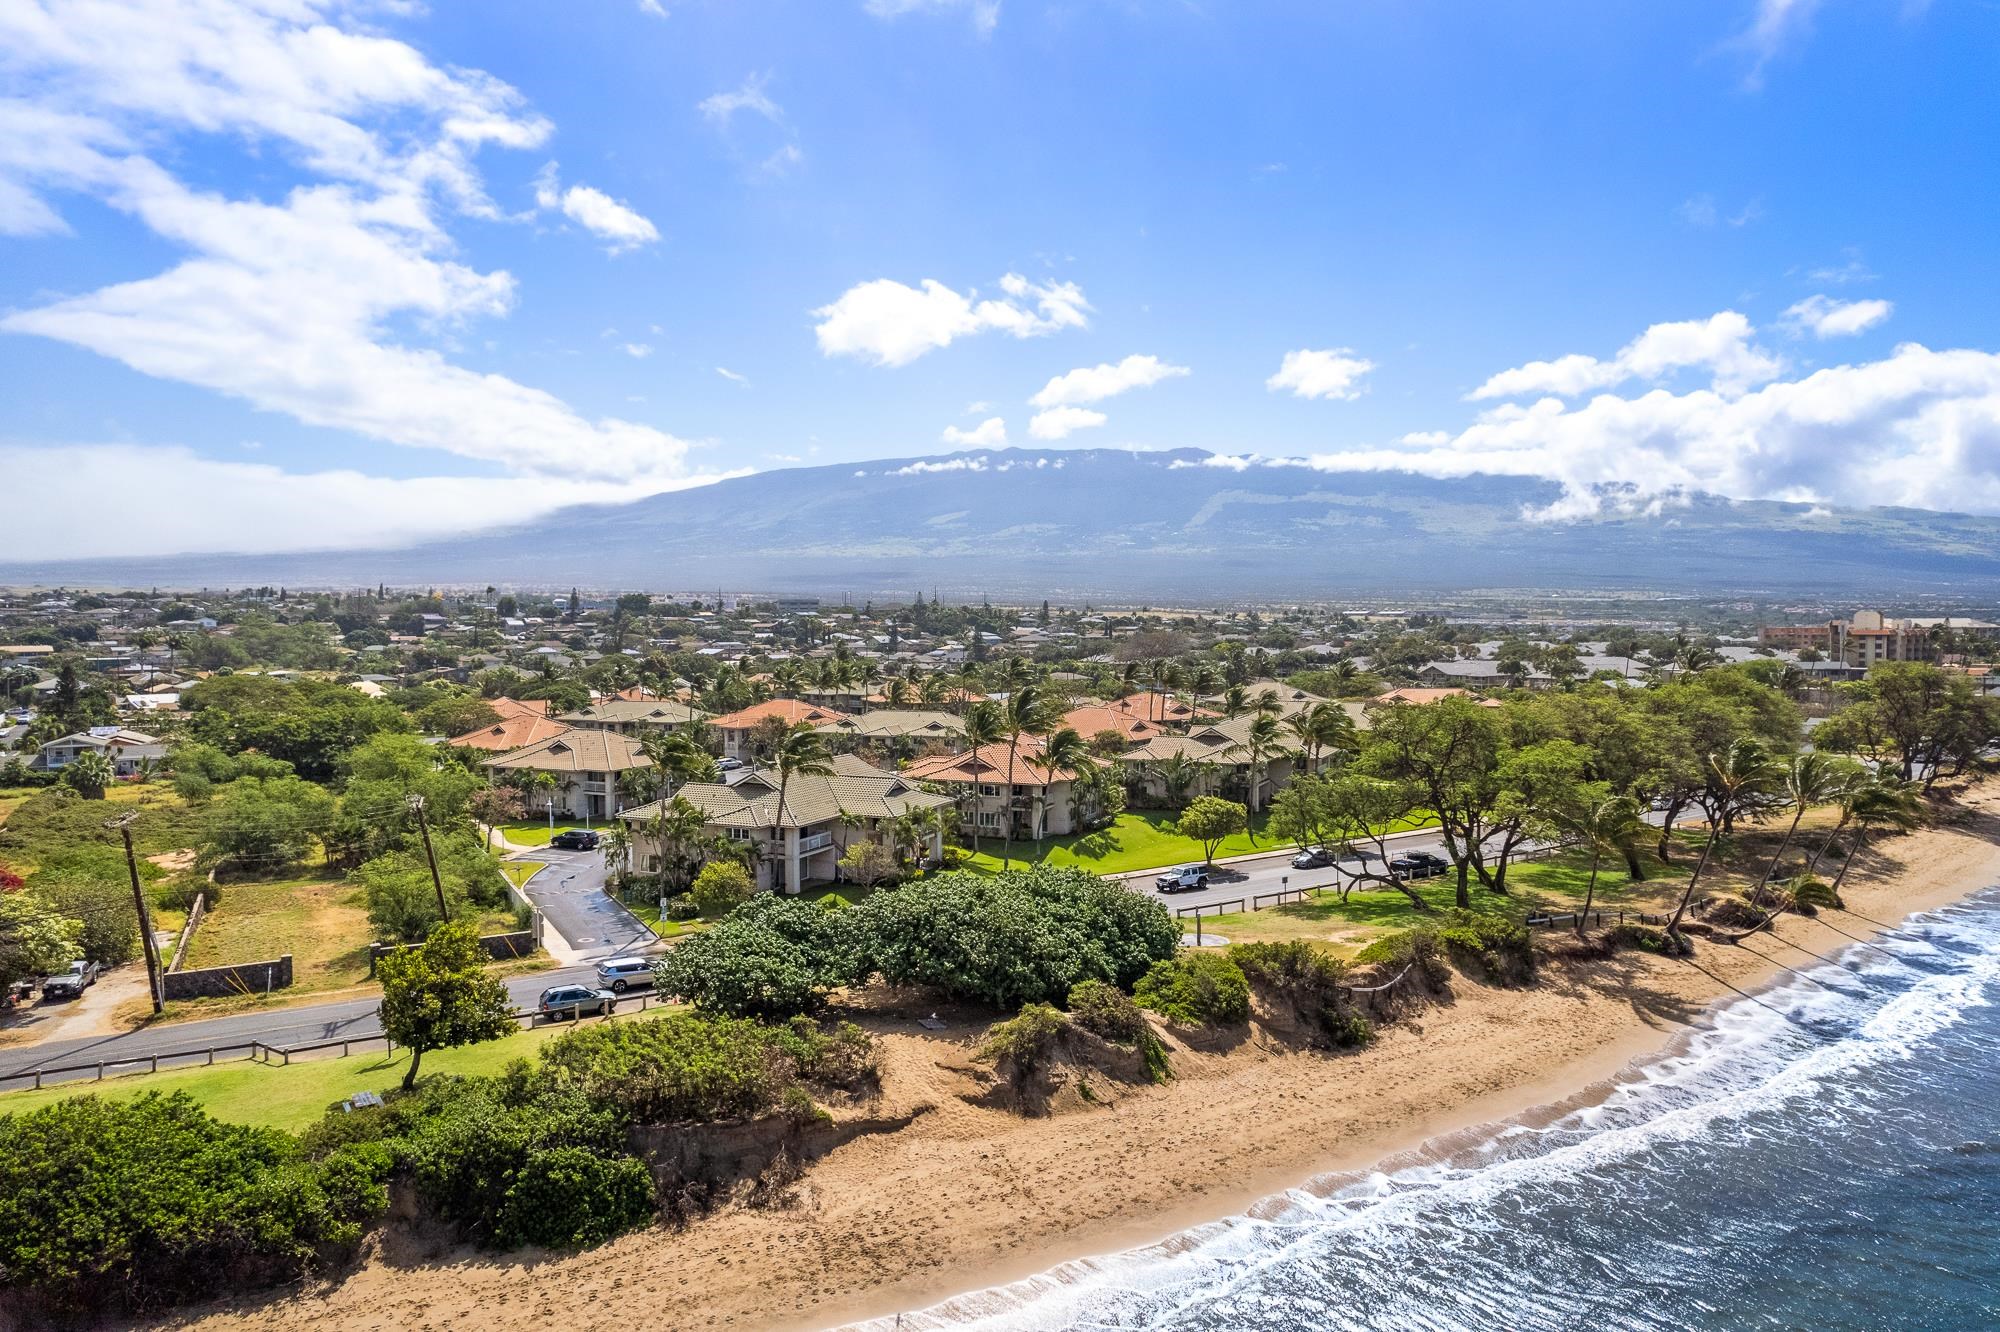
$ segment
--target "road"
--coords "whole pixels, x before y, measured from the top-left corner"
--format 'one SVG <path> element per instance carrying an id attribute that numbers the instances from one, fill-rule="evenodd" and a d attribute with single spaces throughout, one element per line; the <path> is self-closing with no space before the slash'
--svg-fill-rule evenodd
<path id="1" fill-rule="evenodd" d="M 602 851 L 564 851 L 549 847 L 537 847 L 506 855 L 509 860 L 542 862 L 548 866 L 526 882 L 523 891 L 567 946 L 569 955 L 582 960 L 650 950 L 659 940 L 635 915 L 604 891 L 606 868 Z"/>

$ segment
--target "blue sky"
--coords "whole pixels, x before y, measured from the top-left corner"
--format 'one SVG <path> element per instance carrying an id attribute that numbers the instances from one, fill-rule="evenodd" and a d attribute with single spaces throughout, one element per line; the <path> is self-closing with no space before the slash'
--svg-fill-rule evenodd
<path id="1" fill-rule="evenodd" d="M 567 501 L 628 497 L 747 469 L 948 452 L 971 443 L 1208 448 L 1221 464 L 1547 475 L 1568 487 L 1550 520 L 1670 504 L 1691 489 L 1829 503 L 1888 502 L 2000 511 L 2000 334 L 1996 334 L 1996 14 L 1985 5 L 1753 0 L 1666 5 L 954 0 L 623 0 L 412 5 L 304 0 L 21 0 L 0 18 L 0 474 L 48 500 L 0 525 L 0 559 L 373 544 L 529 516 Z M 142 514 L 79 524 L 77 507 L 110 498 Z"/>

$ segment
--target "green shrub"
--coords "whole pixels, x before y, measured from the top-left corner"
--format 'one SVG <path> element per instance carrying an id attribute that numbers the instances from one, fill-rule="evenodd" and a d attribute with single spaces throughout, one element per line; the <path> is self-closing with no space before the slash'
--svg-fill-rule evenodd
<path id="1" fill-rule="evenodd" d="M 1030 1003 L 1060 1002 L 1083 980 L 1100 980 L 1126 989 L 1156 961 L 1173 956 L 1180 932 L 1160 903 L 1075 868 L 1036 867 L 984 877 L 968 872 L 944 873 L 869 897 L 841 917 L 852 922 L 856 980 L 877 974 L 892 984 L 924 986 L 954 998 L 1011 1010 Z"/>
<path id="2" fill-rule="evenodd" d="M 1138 983 L 1133 994 L 1139 1006 L 1155 1011 L 1180 1026 L 1234 1026 L 1249 1021 L 1249 983 L 1241 967 L 1226 954 L 1188 949 L 1155 964 Z"/>
<path id="3" fill-rule="evenodd" d="M 645 1163 L 629 1156 L 605 1157 L 583 1147 L 566 1145 L 530 1151 L 515 1174 L 503 1200 L 497 1221 L 496 1238 L 504 1246 L 530 1244 L 545 1247 L 571 1247 L 597 1243 L 650 1223 L 656 1211 L 652 1176 Z"/>
<path id="4" fill-rule="evenodd" d="M 128 1100 L 72 1098 L 26 1114 L 0 1116 L 0 1287 L 17 1292 L 28 1306 L 55 1316 L 128 1312 L 296 1279 L 357 1243 L 362 1221 L 386 1207 L 386 1195 L 365 1159 L 348 1153 L 323 1162 L 305 1159 L 287 1133 L 218 1122 L 185 1094 L 146 1093 Z"/>
<path id="5" fill-rule="evenodd" d="M 696 919 L 701 915 L 701 910 L 692 897 L 686 894 L 680 894 L 668 898 L 665 914 L 667 919 L 678 922 Z"/>
<path id="6" fill-rule="evenodd" d="M 811 902 L 766 893 L 742 905 L 709 930 L 679 942 L 653 964 L 657 990 L 661 994 L 684 999 L 706 1012 L 741 1017 L 785 1018 L 819 1011 L 831 990 L 847 980 L 851 971 L 850 912 L 830 912 Z"/>
<path id="7" fill-rule="evenodd" d="M 1069 997 L 1070 1020 L 1077 1026 L 1111 1042 L 1134 1047 L 1141 1056 L 1147 1074 L 1154 1082 L 1163 1082 L 1172 1076 L 1166 1048 L 1133 999 L 1110 985 L 1097 981 L 1085 981 L 1073 988 Z"/>
<path id="8" fill-rule="evenodd" d="M 225 892 L 220 885 L 209 882 L 204 875 L 191 871 L 185 871 L 163 878 L 152 885 L 149 895 L 154 906 L 161 909 L 185 912 L 191 910 L 196 896 L 205 896 L 207 909 L 213 909 L 221 903 Z"/>
<path id="9" fill-rule="evenodd" d="M 1251 981 L 1276 1001 L 1287 1002 L 1302 1021 L 1312 1024 L 1333 1046 L 1342 1047 L 1364 1044 L 1373 1036 L 1372 1024 L 1355 1005 L 1346 985 L 1348 964 L 1307 939 L 1239 944 L 1228 949 L 1228 955 Z"/>
<path id="10" fill-rule="evenodd" d="M 1688 956 L 1692 954 L 1692 945 L 1683 940 L 1678 945 L 1662 930 L 1634 923 L 1627 923 L 1611 927 L 1600 936 L 1606 946 L 1613 949 L 1624 947 L 1666 957 Z"/>
<path id="11" fill-rule="evenodd" d="M 1035 1003 L 1024 1006 L 1016 1017 L 995 1024 L 989 1028 L 976 1052 L 976 1058 L 994 1064 L 1001 1073 L 1017 1086 L 1027 1084 L 1048 1067 L 1060 1050 L 1070 1030 L 1069 1020 L 1059 1011 L 1047 1004 Z"/>
<path id="12" fill-rule="evenodd" d="M 104 964 L 119 964 L 137 957 L 141 947 L 137 914 L 126 866 L 120 856 L 114 868 L 108 864 L 98 869 L 75 863 L 39 870 L 29 881 L 30 890 L 68 918 L 81 923 L 79 942 L 86 957 Z"/>
<path id="13" fill-rule="evenodd" d="M 722 915 L 749 901 L 755 890 L 754 882 L 746 869 L 735 861 L 716 859 L 704 865 L 693 881 L 690 896 L 703 914 Z"/>
<path id="14" fill-rule="evenodd" d="M 1508 917 L 1464 911 L 1452 911 L 1436 927 L 1436 935 L 1448 954 L 1462 969 L 1475 968 L 1493 982 L 1504 985 L 1528 984 L 1536 974 L 1531 934 L 1524 925 Z"/>
<path id="15" fill-rule="evenodd" d="M 1407 966 L 1414 964 L 1428 986 L 1434 989 L 1448 983 L 1450 974 L 1442 944 L 1435 931 L 1425 928 L 1417 928 L 1381 936 L 1359 951 L 1354 960 L 1357 965 L 1380 965 L 1390 973 L 1385 979 L 1393 979 Z"/>

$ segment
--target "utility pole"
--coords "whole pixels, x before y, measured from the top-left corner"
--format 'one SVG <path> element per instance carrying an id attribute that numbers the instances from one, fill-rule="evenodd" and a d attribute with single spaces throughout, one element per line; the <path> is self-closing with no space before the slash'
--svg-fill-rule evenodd
<path id="1" fill-rule="evenodd" d="M 417 819 L 440 911 L 441 923 L 448 921 L 450 917 L 426 819 L 424 798 L 420 795 L 413 794 L 408 797 L 408 807 Z"/>
<path id="2" fill-rule="evenodd" d="M 108 822 L 106 826 L 118 830 L 123 840 L 149 980 L 149 994 L 155 1015 L 163 1013 L 163 990 L 160 961 L 149 910 L 136 866 L 136 856 L 129 824 L 137 814 L 127 814 Z"/>

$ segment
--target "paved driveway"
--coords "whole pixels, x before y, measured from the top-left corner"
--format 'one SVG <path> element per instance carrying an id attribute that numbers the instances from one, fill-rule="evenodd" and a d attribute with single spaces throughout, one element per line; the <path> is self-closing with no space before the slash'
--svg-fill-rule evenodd
<path id="1" fill-rule="evenodd" d="M 507 859 L 542 862 L 547 866 L 527 881 L 522 891 L 543 914 L 545 921 L 580 959 L 593 959 L 628 952 L 650 951 L 659 943 L 656 935 L 639 919 L 604 891 L 606 868 L 602 851 L 563 851 L 547 846 L 512 855 Z"/>

